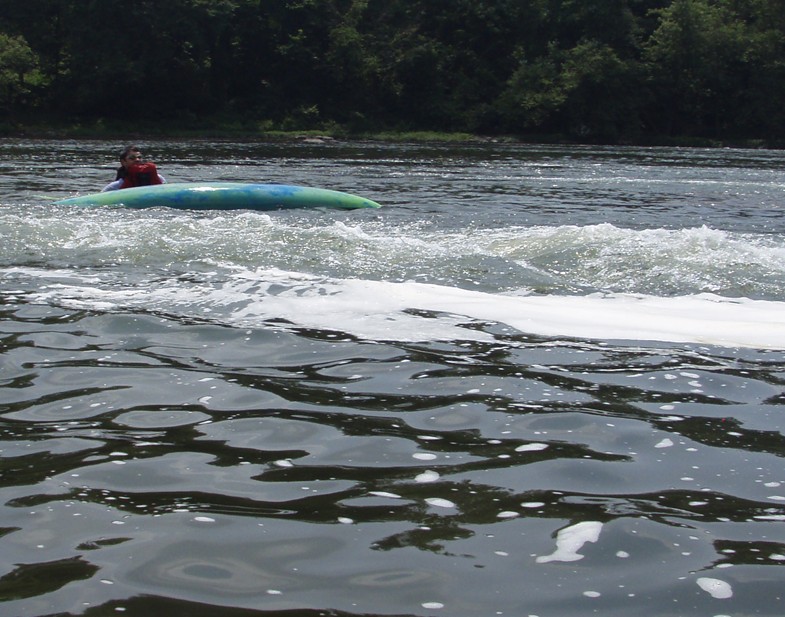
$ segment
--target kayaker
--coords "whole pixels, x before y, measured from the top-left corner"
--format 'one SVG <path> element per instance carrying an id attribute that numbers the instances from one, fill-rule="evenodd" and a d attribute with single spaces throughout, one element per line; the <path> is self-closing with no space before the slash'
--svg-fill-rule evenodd
<path id="1" fill-rule="evenodd" d="M 129 145 L 123 149 L 120 155 L 120 166 L 117 170 L 115 181 L 111 182 L 102 189 L 102 192 L 140 186 L 155 184 L 162 184 L 166 183 L 165 178 L 158 173 L 155 164 L 149 162 L 145 162 L 139 146 Z"/>

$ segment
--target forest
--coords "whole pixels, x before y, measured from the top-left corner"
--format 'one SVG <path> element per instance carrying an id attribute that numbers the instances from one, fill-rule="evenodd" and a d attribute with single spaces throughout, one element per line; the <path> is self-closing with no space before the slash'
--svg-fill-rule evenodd
<path id="1" fill-rule="evenodd" d="M 28 125 L 115 126 L 142 133 L 168 126 L 183 128 L 233 126 L 253 133 L 268 130 L 318 130 L 357 134 L 388 131 L 454 132 L 488 136 L 549 137 L 596 143 L 648 143 L 684 139 L 757 142 L 768 145 L 785 144 L 785 0 L 166 0 L 0 0 L 0 133 Z"/>

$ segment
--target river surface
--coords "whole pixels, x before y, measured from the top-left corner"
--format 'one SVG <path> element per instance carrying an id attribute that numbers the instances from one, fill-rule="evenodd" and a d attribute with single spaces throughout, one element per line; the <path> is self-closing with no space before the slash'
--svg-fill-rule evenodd
<path id="1" fill-rule="evenodd" d="M 96 191 L 113 179 L 118 142 L 0 140 L 0 616 L 126 615 L 143 617 L 382 616 L 782 616 L 785 607 L 785 153 L 778 151 L 576 147 L 494 144 L 460 145 L 158 141 L 140 144 L 168 181 L 237 181 L 297 184 L 348 191 L 380 202 L 380 210 L 191 211 L 53 206 L 56 198 Z"/>

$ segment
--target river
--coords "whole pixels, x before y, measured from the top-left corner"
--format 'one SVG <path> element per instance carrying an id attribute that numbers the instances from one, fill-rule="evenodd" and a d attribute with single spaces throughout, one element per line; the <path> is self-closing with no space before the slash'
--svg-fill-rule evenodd
<path id="1" fill-rule="evenodd" d="M 139 144 L 169 182 L 222 181 L 288 183 L 347 191 L 382 203 L 381 210 L 193 211 L 53 206 L 56 198 L 98 190 L 113 178 L 118 142 L 1 139 L 0 165 L 0 614 L 17 617 L 133 615 L 252 617 L 487 616 L 780 616 L 785 613 L 785 234 L 785 153 L 771 150 L 349 142 L 152 141 Z"/>

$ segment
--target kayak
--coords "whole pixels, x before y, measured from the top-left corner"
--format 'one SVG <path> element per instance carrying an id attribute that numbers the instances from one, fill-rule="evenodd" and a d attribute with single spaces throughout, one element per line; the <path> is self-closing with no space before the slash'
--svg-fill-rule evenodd
<path id="1" fill-rule="evenodd" d="M 345 209 L 380 208 L 379 204 L 371 200 L 344 192 L 327 189 L 278 184 L 264 184 L 217 182 L 202 183 L 172 183 L 115 190 L 57 200 L 54 204 L 80 206 L 119 206 L 134 208 L 164 207 L 182 209 L 207 210 L 273 210 L 295 208 L 332 208 Z"/>

